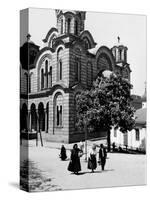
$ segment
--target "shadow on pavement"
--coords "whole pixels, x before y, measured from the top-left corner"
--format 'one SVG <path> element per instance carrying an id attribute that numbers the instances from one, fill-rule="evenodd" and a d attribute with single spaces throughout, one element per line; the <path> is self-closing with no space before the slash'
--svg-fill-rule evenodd
<path id="1" fill-rule="evenodd" d="M 87 174 L 91 174 L 102 173 L 112 171 L 114 171 L 114 169 L 107 169 L 109 170 L 100 171 L 102 170 L 98 171 L 93 171 L 95 172 L 88 171 L 84 172 L 80 172 L 77 174 L 72 173 L 69 175 L 77 175 L 78 176 Z"/>
<path id="2" fill-rule="evenodd" d="M 109 170 L 100 171 L 103 172 L 116 171 L 114 169 L 107 169 Z"/>

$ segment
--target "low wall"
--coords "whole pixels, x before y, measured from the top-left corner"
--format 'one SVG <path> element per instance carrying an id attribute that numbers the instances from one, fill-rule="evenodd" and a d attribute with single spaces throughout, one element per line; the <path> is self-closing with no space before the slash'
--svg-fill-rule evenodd
<path id="1" fill-rule="evenodd" d="M 42 139 L 47 141 L 54 142 L 67 143 L 71 143 L 80 142 L 81 140 L 84 141 L 85 139 L 85 133 L 83 132 L 71 134 L 70 135 L 64 134 L 55 134 L 53 135 L 48 133 L 42 132 Z M 102 138 L 106 137 L 107 135 L 106 131 L 97 131 L 99 132 L 89 133 L 88 132 L 88 136 L 87 139 Z"/>

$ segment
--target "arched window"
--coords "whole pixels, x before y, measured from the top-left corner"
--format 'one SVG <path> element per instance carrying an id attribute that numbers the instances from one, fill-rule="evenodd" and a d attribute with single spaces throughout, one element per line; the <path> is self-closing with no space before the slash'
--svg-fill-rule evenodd
<path id="1" fill-rule="evenodd" d="M 90 86 L 92 85 L 93 77 L 93 72 L 91 63 L 88 62 L 87 67 L 87 85 Z"/>
<path id="2" fill-rule="evenodd" d="M 62 80 L 63 76 L 63 63 L 62 62 L 63 50 L 61 47 L 58 51 L 57 56 L 57 81 Z"/>
<path id="3" fill-rule="evenodd" d="M 39 124 L 39 130 L 45 131 L 45 118 L 44 105 L 41 101 L 38 106 L 38 110 L 39 120 L 38 118 Z"/>
<path id="4" fill-rule="evenodd" d="M 41 69 L 41 89 L 44 89 L 44 69 Z"/>
<path id="5" fill-rule="evenodd" d="M 59 80 L 62 80 L 62 62 L 63 61 L 59 60 Z"/>
<path id="6" fill-rule="evenodd" d="M 80 74 L 80 61 L 77 57 L 76 59 L 75 64 L 75 81 L 81 82 L 80 81 L 80 77 L 81 79 Z"/>
<path id="7" fill-rule="evenodd" d="M 45 76 L 46 84 L 46 88 L 48 88 L 48 60 L 46 60 L 45 63 Z"/>
<path id="8" fill-rule="evenodd" d="M 116 48 L 113 48 L 112 52 L 115 59 L 116 61 Z"/>
<path id="9" fill-rule="evenodd" d="M 58 106 L 60 105 L 57 105 L 57 117 L 56 122 L 57 120 L 56 126 L 62 126 L 62 105 Z"/>
<path id="10" fill-rule="evenodd" d="M 46 106 L 46 127 L 45 128 L 47 133 L 48 133 L 49 123 L 49 101 Z"/>
<path id="11" fill-rule="evenodd" d="M 63 19 L 61 19 L 61 34 L 63 34 Z"/>
<path id="12" fill-rule="evenodd" d="M 52 66 L 50 66 L 49 73 L 49 86 L 51 89 L 52 85 Z"/>
<path id="13" fill-rule="evenodd" d="M 106 53 L 101 53 L 98 58 L 97 61 L 97 65 L 98 75 L 101 76 L 101 72 L 105 71 L 103 70 L 108 70 L 112 71 L 112 64 L 110 59 Z"/>
<path id="14" fill-rule="evenodd" d="M 58 93 L 55 97 L 55 114 L 54 119 L 55 117 L 55 126 L 58 127 L 62 127 L 63 123 L 63 119 L 62 121 L 63 117 L 63 97 L 61 93 Z"/>
<path id="15" fill-rule="evenodd" d="M 77 47 L 74 49 L 75 57 L 74 63 L 75 61 L 74 68 L 74 75 L 75 79 L 74 80 L 78 82 L 82 81 L 81 80 L 81 49 L 78 47 Z"/>
<path id="16" fill-rule="evenodd" d="M 28 126 L 28 121 L 27 123 L 28 119 L 28 114 L 27 105 L 24 103 L 21 110 L 20 117 L 20 122 L 21 128 L 20 126 L 21 130 L 25 130 L 23 129 L 27 130 Z"/>
<path id="17" fill-rule="evenodd" d="M 77 124 L 78 117 L 77 116 L 77 98 L 81 98 L 80 97 L 81 92 L 79 90 L 74 96 L 74 127 L 76 131 L 79 131 L 79 128 Z"/>
<path id="18" fill-rule="evenodd" d="M 31 112 L 31 130 L 34 130 L 32 129 L 37 130 L 37 117 L 35 104 L 33 103 L 31 106 L 31 110 L 30 108 Z"/>
<path id="19" fill-rule="evenodd" d="M 75 24 L 75 34 L 78 35 L 78 23 L 76 19 Z"/>
<path id="20" fill-rule="evenodd" d="M 122 57 L 122 51 L 123 50 L 119 49 L 119 61 L 121 61 Z"/>
<path id="21" fill-rule="evenodd" d="M 70 31 L 71 19 L 69 17 L 67 20 L 67 33 L 70 33 Z"/>
<path id="22" fill-rule="evenodd" d="M 29 93 L 31 93 L 31 80 L 32 72 L 29 76 Z"/>
<path id="23" fill-rule="evenodd" d="M 127 53 L 125 49 L 124 52 L 124 61 L 127 62 Z"/>
<path id="24" fill-rule="evenodd" d="M 25 93 L 28 94 L 28 74 L 26 73 L 24 74 L 25 80 Z"/>
<path id="25" fill-rule="evenodd" d="M 89 39 L 86 37 L 84 39 L 85 47 L 86 49 L 90 49 L 91 47 Z"/>
<path id="26" fill-rule="evenodd" d="M 55 41 L 56 36 L 57 38 L 56 34 L 53 34 L 50 39 L 49 41 L 49 45 L 47 45 L 51 48 L 53 48 L 53 45 Z"/>

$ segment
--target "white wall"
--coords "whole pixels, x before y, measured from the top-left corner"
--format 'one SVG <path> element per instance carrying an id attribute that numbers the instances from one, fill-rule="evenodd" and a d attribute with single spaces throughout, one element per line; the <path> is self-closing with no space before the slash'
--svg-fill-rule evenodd
<path id="1" fill-rule="evenodd" d="M 127 134 L 128 140 L 127 139 L 128 143 L 128 148 L 134 148 L 132 149 L 140 148 L 144 148 L 145 150 L 146 146 L 145 148 L 146 132 L 146 128 L 138 127 L 136 128 L 139 128 L 140 135 L 139 138 L 140 138 L 138 142 L 136 139 L 136 134 L 135 129 L 134 129 Z M 112 129 L 111 132 L 111 140 L 112 144 L 114 141 L 116 145 L 119 146 L 124 146 L 124 134 L 118 130 L 117 129 L 117 134 L 115 138 L 114 133 L 114 129 Z"/>

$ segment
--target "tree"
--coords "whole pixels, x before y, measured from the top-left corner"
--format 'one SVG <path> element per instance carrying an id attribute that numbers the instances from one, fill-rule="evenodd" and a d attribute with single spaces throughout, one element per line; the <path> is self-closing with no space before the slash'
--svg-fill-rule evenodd
<path id="1" fill-rule="evenodd" d="M 92 87 L 91 90 L 82 91 L 81 93 L 76 96 L 76 106 L 77 120 L 76 125 L 82 129 L 94 132 L 99 129 L 103 129 L 107 131 L 107 139 L 108 151 L 110 151 L 110 143 L 111 145 L 110 136 L 110 131 L 112 127 L 117 128 L 124 133 L 128 131 L 132 130 L 135 124 L 134 115 L 135 110 L 131 105 L 131 98 L 130 91 L 132 86 L 127 80 L 122 78 L 121 76 L 117 76 L 112 73 L 109 77 L 102 76 L 97 78 Z"/>

